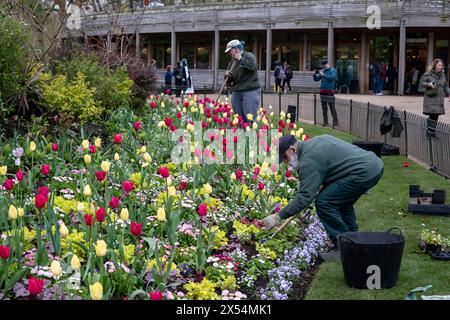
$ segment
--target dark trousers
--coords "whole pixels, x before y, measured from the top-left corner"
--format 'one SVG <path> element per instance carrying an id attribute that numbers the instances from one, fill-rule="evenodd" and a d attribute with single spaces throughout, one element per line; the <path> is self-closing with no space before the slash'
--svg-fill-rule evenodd
<path id="1" fill-rule="evenodd" d="M 322 106 L 323 113 L 323 117 L 324 125 L 328 125 L 328 108 L 329 106 L 332 115 L 333 121 L 333 126 L 338 126 L 339 124 L 338 118 L 335 106 L 335 99 L 334 95 L 322 95 L 321 93 L 320 97 Z"/>
<path id="2" fill-rule="evenodd" d="M 366 181 L 359 181 L 351 176 L 335 181 L 325 188 L 316 198 L 315 205 L 318 216 L 325 228 L 332 242 L 336 244 L 336 237 L 341 233 L 358 230 L 358 226 L 356 220 L 354 205 L 360 197 L 378 183 L 383 173 L 383 169 L 381 172 L 373 178 Z"/>
<path id="3" fill-rule="evenodd" d="M 282 80 L 281 78 L 276 78 L 275 81 L 275 91 L 276 93 L 281 92 L 283 91 Z"/>
<path id="4" fill-rule="evenodd" d="M 285 85 L 287 84 L 290 92 L 291 91 L 292 91 L 290 83 L 291 79 L 285 79 L 287 78 L 283 79 L 282 87 L 284 91 L 285 87 L 286 89 Z"/>
<path id="5" fill-rule="evenodd" d="M 429 117 L 427 121 L 428 133 L 433 137 L 437 136 L 436 135 L 435 131 L 436 131 L 437 124 L 439 116 L 439 114 L 429 114 Z"/>

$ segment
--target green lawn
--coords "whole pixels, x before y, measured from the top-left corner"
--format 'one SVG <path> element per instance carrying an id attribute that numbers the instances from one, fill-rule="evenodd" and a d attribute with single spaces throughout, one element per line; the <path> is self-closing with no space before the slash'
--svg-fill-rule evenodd
<path id="1" fill-rule="evenodd" d="M 384 175 L 376 187 L 371 189 L 369 195 L 365 195 L 356 203 L 357 220 L 360 231 L 384 231 L 393 226 L 398 226 L 403 230 L 406 238 L 405 248 L 398 282 L 396 288 L 380 290 L 363 290 L 350 288 L 345 284 L 341 262 L 326 262 L 321 264 L 308 293 L 306 299 L 404 299 L 410 290 L 420 286 L 425 286 L 430 284 L 434 287 L 427 291 L 426 295 L 450 295 L 450 262 L 433 260 L 428 255 L 421 253 L 418 247 L 419 236 L 424 224 L 429 228 L 437 228 L 445 235 L 450 236 L 450 217 L 437 217 L 414 215 L 407 212 L 409 185 L 418 183 L 425 192 L 431 192 L 435 189 L 445 189 L 450 196 L 450 181 L 410 161 L 409 168 L 403 168 L 402 163 L 408 159 L 402 156 L 382 157 L 385 165 Z M 357 138 L 345 133 L 326 128 L 311 126 L 306 124 L 302 126 L 307 134 L 314 135 L 328 133 L 347 141 L 351 141 Z"/>

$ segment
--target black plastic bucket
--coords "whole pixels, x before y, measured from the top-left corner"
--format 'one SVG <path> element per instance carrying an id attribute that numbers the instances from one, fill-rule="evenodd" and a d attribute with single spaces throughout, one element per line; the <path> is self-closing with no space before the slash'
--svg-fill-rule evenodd
<path id="1" fill-rule="evenodd" d="M 367 151 L 371 151 L 375 153 L 378 157 L 381 157 L 384 144 L 385 143 L 380 142 L 370 141 L 353 141 L 353 144 Z"/>
<path id="2" fill-rule="evenodd" d="M 405 239 L 401 232 L 399 228 L 395 227 L 385 232 L 350 232 L 344 233 L 338 236 L 338 241 L 345 280 L 350 287 L 365 289 L 371 289 L 368 284 L 373 278 L 372 276 L 379 271 L 379 289 L 394 287 L 397 283 L 402 257 L 404 247 Z M 393 229 L 399 230 L 401 234 L 390 233 Z M 375 272 L 374 268 L 380 268 Z"/>

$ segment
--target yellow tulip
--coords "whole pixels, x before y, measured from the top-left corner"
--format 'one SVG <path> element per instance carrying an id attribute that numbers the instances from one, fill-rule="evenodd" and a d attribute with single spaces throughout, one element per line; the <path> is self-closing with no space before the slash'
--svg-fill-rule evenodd
<path id="1" fill-rule="evenodd" d="M 152 159 L 148 152 L 145 152 L 144 156 L 144 160 L 148 163 L 149 163 L 153 160 Z"/>
<path id="2" fill-rule="evenodd" d="M 257 123 L 255 122 L 254 121 L 252 126 L 255 131 L 258 127 Z"/>
<path id="3" fill-rule="evenodd" d="M 247 119 L 250 121 L 254 120 L 253 119 L 253 114 L 247 114 Z"/>
<path id="4" fill-rule="evenodd" d="M 212 192 L 212 186 L 208 183 L 204 185 L 205 191 L 206 194 L 210 195 Z"/>
<path id="5" fill-rule="evenodd" d="M 160 121 L 158 124 L 158 127 L 161 128 L 165 127 L 166 126 L 164 121 Z"/>
<path id="6" fill-rule="evenodd" d="M 163 222 L 168 221 L 166 220 L 166 216 L 165 209 L 164 208 L 159 208 L 157 212 L 157 220 Z"/>
<path id="7" fill-rule="evenodd" d="M 16 220 L 18 216 L 18 211 L 16 207 L 12 205 L 9 206 L 8 214 L 8 218 L 12 220 Z"/>
<path id="8" fill-rule="evenodd" d="M 83 196 L 91 196 L 92 194 L 91 188 L 90 185 L 86 185 L 84 188 L 83 194 L 85 195 Z"/>
<path id="9" fill-rule="evenodd" d="M 36 144 L 32 141 L 31 143 L 30 141 L 29 149 L 32 153 L 33 152 L 36 150 Z"/>
<path id="10" fill-rule="evenodd" d="M 80 202 L 77 204 L 77 211 L 80 212 L 85 212 L 85 207 L 84 203 Z"/>
<path id="11" fill-rule="evenodd" d="M 23 217 L 24 215 L 24 209 L 22 208 L 17 208 L 18 213 L 18 217 Z"/>
<path id="12" fill-rule="evenodd" d="M 89 148 L 89 141 L 87 140 L 83 140 L 82 143 L 82 148 L 85 150 Z"/>
<path id="13" fill-rule="evenodd" d="M 117 153 L 115 153 L 114 158 L 115 161 L 119 161 L 120 159 L 120 155 Z"/>
<path id="14" fill-rule="evenodd" d="M 87 165 L 89 165 L 91 162 L 91 156 L 88 154 L 84 156 L 84 160 Z"/>
<path id="15" fill-rule="evenodd" d="M 172 178 L 169 176 L 166 180 L 168 186 L 171 186 L 172 184 Z"/>
<path id="16" fill-rule="evenodd" d="M 103 287 L 101 283 L 97 282 L 93 285 L 91 285 L 89 286 L 90 290 L 90 295 L 92 300 L 102 300 L 103 296 Z"/>
<path id="17" fill-rule="evenodd" d="M 174 186 L 170 186 L 169 188 L 168 186 L 168 195 L 172 197 L 176 195 L 176 190 Z"/>
<path id="18" fill-rule="evenodd" d="M 102 139 L 98 137 L 97 137 L 94 142 L 95 146 L 98 148 L 100 148 L 102 143 Z"/>
<path id="19" fill-rule="evenodd" d="M 52 272 L 53 276 L 57 277 L 61 276 L 62 272 L 62 268 L 60 262 L 55 260 L 51 263 L 50 270 Z"/>
<path id="20" fill-rule="evenodd" d="M 0 174 L 1 176 L 5 176 L 7 172 L 7 166 L 0 166 Z"/>
<path id="21" fill-rule="evenodd" d="M 101 166 L 102 170 L 105 172 L 109 172 L 110 170 L 111 163 L 108 161 L 102 161 Z"/>
<path id="22" fill-rule="evenodd" d="M 235 173 L 233 172 L 230 176 L 231 180 L 236 180 L 237 178 Z"/>
<path id="23" fill-rule="evenodd" d="M 127 221 L 129 218 L 129 212 L 127 208 L 122 208 L 121 212 L 120 213 L 120 219 L 123 221 Z"/>
<path id="24" fill-rule="evenodd" d="M 61 224 L 60 227 L 60 233 L 62 237 L 66 237 L 69 233 L 69 231 L 66 225 L 65 224 Z"/>
<path id="25" fill-rule="evenodd" d="M 107 247 L 106 242 L 103 240 L 98 240 L 96 241 L 95 250 L 96 254 L 98 257 L 102 257 L 106 255 Z"/>
<path id="26" fill-rule="evenodd" d="M 77 270 L 79 270 L 81 266 L 81 264 L 79 258 L 74 254 L 71 259 L 71 265 L 72 269 Z"/>
<path id="27" fill-rule="evenodd" d="M 140 153 L 145 153 L 147 150 L 146 146 L 142 146 L 140 149 Z"/>

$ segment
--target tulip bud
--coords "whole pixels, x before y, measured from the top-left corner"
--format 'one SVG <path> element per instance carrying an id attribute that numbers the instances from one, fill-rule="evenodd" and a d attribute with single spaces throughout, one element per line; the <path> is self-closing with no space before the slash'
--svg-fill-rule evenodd
<path id="1" fill-rule="evenodd" d="M 24 215 L 24 209 L 22 208 L 17 208 L 18 213 L 18 217 L 23 217 Z"/>
<path id="2" fill-rule="evenodd" d="M 123 221 L 127 221 L 129 218 L 129 212 L 127 208 L 122 208 L 121 212 L 120 213 L 120 219 Z"/>
<path id="3" fill-rule="evenodd" d="M 166 220 L 166 216 L 165 209 L 163 208 L 159 208 L 157 212 L 157 219 L 158 221 L 163 222 L 168 221 Z"/>
<path id="4" fill-rule="evenodd" d="M 81 264 L 79 258 L 74 254 L 71 259 L 71 265 L 72 269 L 77 270 L 79 270 L 81 266 Z"/>
<path id="5" fill-rule="evenodd" d="M 84 160 L 87 165 L 89 165 L 91 162 L 91 156 L 87 154 L 87 155 L 84 156 Z"/>
<path id="6" fill-rule="evenodd" d="M 86 185 L 84 188 L 83 194 L 85 195 L 83 196 L 91 196 L 92 194 L 91 188 L 90 185 Z"/>
<path id="7" fill-rule="evenodd" d="M 89 141 L 87 140 L 83 140 L 82 143 L 82 148 L 85 150 L 89 148 Z"/>
<path id="8" fill-rule="evenodd" d="M 103 296 L 103 287 L 101 283 L 97 282 L 93 285 L 91 285 L 89 286 L 90 290 L 90 295 L 92 300 L 102 300 Z"/>
<path id="9" fill-rule="evenodd" d="M 169 188 L 168 186 L 168 195 L 172 197 L 176 195 L 176 190 L 174 186 L 170 186 Z"/>
<path id="10" fill-rule="evenodd" d="M 153 160 L 152 159 L 148 152 L 147 151 L 144 155 L 144 160 L 148 163 L 149 163 Z"/>
<path id="11" fill-rule="evenodd" d="M 95 139 L 94 143 L 97 148 L 100 148 L 102 143 L 101 137 L 100 139 L 99 137 Z"/>
<path id="12" fill-rule="evenodd" d="M 29 149 L 32 153 L 33 152 L 36 150 L 36 144 L 32 141 L 31 143 L 30 141 Z"/>
<path id="13" fill-rule="evenodd" d="M 18 216 L 18 211 L 16 207 L 12 205 L 9 206 L 8 214 L 8 218 L 11 220 L 16 220 Z"/>
<path id="14" fill-rule="evenodd" d="M 231 180 L 236 180 L 236 174 L 234 173 L 233 172 L 230 176 Z"/>
<path id="15" fill-rule="evenodd" d="M 61 265 L 59 261 L 54 260 L 51 264 L 50 269 L 54 277 L 60 277 L 62 273 L 62 269 Z"/>
<path id="16" fill-rule="evenodd" d="M 59 230 L 62 237 L 66 237 L 69 233 L 69 231 L 66 225 L 65 224 L 61 224 L 60 226 L 60 230 Z"/>
<path id="17" fill-rule="evenodd" d="M 106 255 L 107 247 L 106 242 L 103 240 L 98 240 L 96 241 L 95 250 L 96 254 L 98 257 L 102 257 Z"/>
<path id="18" fill-rule="evenodd" d="M 7 172 L 7 166 L 0 166 L 0 176 L 5 176 Z"/>
<path id="19" fill-rule="evenodd" d="M 102 161 L 101 166 L 102 170 L 105 172 L 109 172 L 110 170 L 111 163 L 108 161 Z"/>

